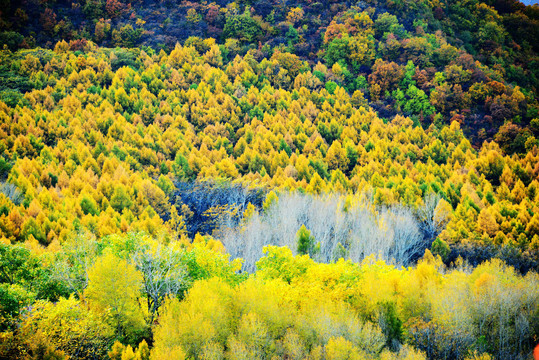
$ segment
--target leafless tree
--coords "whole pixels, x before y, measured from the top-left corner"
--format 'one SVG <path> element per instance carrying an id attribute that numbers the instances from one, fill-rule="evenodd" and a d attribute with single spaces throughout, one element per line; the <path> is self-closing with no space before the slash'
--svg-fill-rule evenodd
<path id="1" fill-rule="evenodd" d="M 433 241 L 438 235 L 445 227 L 449 220 L 449 214 L 442 209 L 437 208 L 441 198 L 440 194 L 430 193 L 425 196 L 423 201 L 423 205 L 418 208 L 417 212 L 417 216 L 420 221 L 420 225 L 422 230 L 425 234 L 427 241 Z"/>
<path id="2" fill-rule="evenodd" d="M 52 265 L 51 270 L 51 274 L 52 278 L 60 281 L 68 287 L 69 291 L 74 293 L 82 291 L 88 285 L 88 271 L 93 264 L 98 254 L 98 245 L 94 235 L 87 233 L 81 233 L 67 240 L 62 246 L 61 251 L 55 254 L 55 260 Z"/>
<path id="3" fill-rule="evenodd" d="M 407 265 L 422 254 L 426 245 L 420 230 L 420 225 L 411 209 L 400 205 L 396 206 L 377 208 L 366 200 L 348 209 L 344 209 L 342 197 L 336 194 L 330 195 L 315 196 L 296 193 L 287 193 L 280 196 L 278 202 L 264 213 L 254 214 L 243 226 L 221 226 L 214 233 L 215 237 L 221 239 L 230 254 L 234 257 L 244 258 L 244 270 L 251 272 L 255 270 L 255 263 L 262 255 L 262 248 L 266 245 L 287 246 L 295 252 L 297 249 L 296 234 L 301 226 L 305 225 L 315 239 L 315 243 L 318 250 L 313 256 L 317 261 L 330 262 L 343 255 L 337 249 L 345 249 L 345 257 L 358 262 L 372 254 L 401 265 Z"/>
<path id="4" fill-rule="evenodd" d="M 249 188 L 243 184 L 231 182 L 218 182 L 206 180 L 205 181 L 185 182 L 176 183 L 177 189 L 171 197 L 178 210 L 185 204 L 192 213 L 186 223 L 189 235 L 193 237 L 196 233 L 207 234 L 211 234 L 215 228 L 226 226 L 238 226 L 239 218 L 238 214 L 242 214 L 250 202 L 254 205 L 260 207 L 264 198 L 265 191 L 260 187 L 254 188 Z"/>
<path id="5" fill-rule="evenodd" d="M 132 256 L 132 260 L 136 267 L 142 273 L 144 281 L 144 291 L 147 295 L 148 307 L 151 313 L 150 323 L 152 323 L 156 314 L 164 299 L 168 296 L 175 296 L 188 288 L 188 273 L 186 267 L 183 263 L 181 253 L 173 248 L 161 245 L 159 245 L 152 249 L 139 248 Z"/>
<path id="6" fill-rule="evenodd" d="M 20 190 L 13 184 L 9 183 L 5 182 L 7 183 L 0 183 L 0 192 L 4 194 L 7 197 L 16 205 L 20 205 L 23 200 L 24 200 L 24 196 Z"/>

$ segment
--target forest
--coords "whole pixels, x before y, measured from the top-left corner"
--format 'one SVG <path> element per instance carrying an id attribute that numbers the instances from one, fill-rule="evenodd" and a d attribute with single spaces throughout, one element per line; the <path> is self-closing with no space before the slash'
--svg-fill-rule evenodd
<path id="1" fill-rule="evenodd" d="M 0 359 L 41 360 L 88 359 L 135 360 L 305 359 L 314 360 L 394 359 L 529 360 L 539 355 L 539 59 L 539 5 L 527 6 L 515 0 L 401 0 L 329 1 L 299 0 L 181 1 L 167 0 L 0 0 Z"/>

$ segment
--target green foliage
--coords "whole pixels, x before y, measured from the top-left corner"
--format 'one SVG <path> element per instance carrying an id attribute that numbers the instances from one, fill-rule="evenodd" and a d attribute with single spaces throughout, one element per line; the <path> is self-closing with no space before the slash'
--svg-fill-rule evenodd
<path id="1" fill-rule="evenodd" d="M 312 260 L 306 255 L 294 257 L 291 250 L 285 247 L 267 246 L 263 249 L 265 256 L 258 261 L 256 265 L 261 277 L 268 279 L 272 279 L 279 278 L 289 283 L 290 283 L 292 279 L 304 273 L 312 263 Z"/>
<path id="2" fill-rule="evenodd" d="M 105 2 L 102 0 L 86 0 L 83 7 L 83 12 L 88 16 L 91 18 L 97 19 L 103 17 L 104 13 Z"/>
<path id="3" fill-rule="evenodd" d="M 346 59 L 348 50 L 349 40 L 348 36 L 343 38 L 337 38 L 333 39 L 329 45 L 326 51 L 325 60 L 328 63 L 329 67 L 343 59 Z"/>
<path id="4" fill-rule="evenodd" d="M 394 27 L 399 24 L 397 17 L 386 12 L 381 14 L 380 14 L 374 22 L 374 27 L 378 36 L 384 35 L 386 33 L 391 32 Z"/>
<path id="5" fill-rule="evenodd" d="M 141 35 L 142 31 L 141 29 L 134 29 L 131 23 L 123 26 L 117 30 L 116 29 L 112 31 L 112 38 L 114 45 L 121 47 L 133 47 L 137 42 Z"/>
<path id="6" fill-rule="evenodd" d="M 165 193 L 165 195 L 169 196 L 175 188 L 173 183 L 168 177 L 161 175 L 158 180 L 157 182 L 157 186 Z"/>
<path id="7" fill-rule="evenodd" d="M 130 196 L 126 189 L 122 184 L 115 189 L 110 203 L 111 205 L 116 211 L 121 212 L 125 209 L 127 209 L 132 206 L 132 201 Z"/>
<path id="8" fill-rule="evenodd" d="M 335 82 L 331 81 L 327 81 L 325 86 L 326 90 L 331 94 L 333 95 L 338 86 Z"/>
<path id="9" fill-rule="evenodd" d="M 0 156 L 0 179 L 5 179 L 8 175 L 12 167 L 12 164 L 4 158 L 5 157 Z"/>
<path id="10" fill-rule="evenodd" d="M 13 246 L 0 243 L 0 283 L 6 283 L 12 285 L 18 284 L 23 285 L 27 285 L 34 279 L 39 268 L 39 261 L 29 250 L 22 246 L 18 245 Z"/>
<path id="11" fill-rule="evenodd" d="M 263 204 L 263 210 L 266 211 L 270 211 L 273 205 L 274 206 L 278 201 L 278 197 L 274 191 L 270 191 L 266 197 L 266 198 Z"/>
<path id="12" fill-rule="evenodd" d="M 80 204 L 82 211 L 87 215 L 89 214 L 94 215 L 98 215 L 99 211 L 97 204 L 94 199 L 88 196 L 84 196 L 81 201 Z"/>
<path id="13" fill-rule="evenodd" d="M 0 284 L 0 331 L 5 331 L 10 328 L 14 328 L 19 315 L 24 308 L 30 305 L 35 301 L 36 295 L 27 291 L 26 289 L 19 285 Z"/>
<path id="14" fill-rule="evenodd" d="M 12 51 L 14 51 L 18 49 L 22 42 L 23 42 L 24 38 L 20 33 L 13 31 L 4 31 L 0 32 L 0 44 L 4 44 Z"/>
<path id="15" fill-rule="evenodd" d="M 404 331 L 402 322 L 397 313 L 397 307 L 395 303 L 390 301 L 385 301 L 380 304 L 379 307 L 380 312 L 379 317 L 381 324 L 382 330 L 386 338 L 386 344 L 391 350 L 396 350 L 395 344 L 403 343 L 404 337 Z"/>
<path id="16" fill-rule="evenodd" d="M 14 107 L 18 105 L 24 105 L 25 103 L 24 99 L 23 94 L 17 90 L 13 90 L 9 89 L 10 90 L 4 90 L 0 92 L 0 101 L 4 102 L 6 104 L 11 107 Z"/>
<path id="17" fill-rule="evenodd" d="M 441 238 L 436 238 L 432 244 L 431 249 L 432 253 L 435 255 L 439 255 L 442 259 L 445 262 L 448 258 L 450 254 L 451 251 L 449 246 L 445 241 L 440 239 Z"/>
<path id="18" fill-rule="evenodd" d="M 248 12 L 245 13 L 228 17 L 227 18 L 225 25 L 223 29 L 223 35 L 228 38 L 236 38 L 242 41 L 248 42 L 252 42 L 258 39 L 262 34 L 262 30 L 259 23 L 252 18 Z"/>
<path id="19" fill-rule="evenodd" d="M 242 259 L 235 259 L 234 261 L 230 261 L 228 254 L 222 252 L 217 249 L 212 249 L 208 246 L 212 244 L 210 240 L 207 244 L 201 242 L 195 243 L 192 249 L 185 254 L 184 262 L 191 281 L 206 279 L 214 277 L 219 277 L 222 279 L 231 283 L 238 283 L 243 277 L 236 272 L 241 268 Z"/>
<path id="20" fill-rule="evenodd" d="M 303 255 L 308 255 L 312 256 L 315 252 L 315 240 L 310 231 L 303 224 L 296 234 L 297 250 L 298 254 Z"/>
<path id="21" fill-rule="evenodd" d="M 192 178 L 192 172 L 190 168 L 187 160 L 182 154 L 178 153 L 177 152 L 174 163 L 172 165 L 172 170 L 177 179 L 182 180 L 187 180 L 191 178 Z"/>

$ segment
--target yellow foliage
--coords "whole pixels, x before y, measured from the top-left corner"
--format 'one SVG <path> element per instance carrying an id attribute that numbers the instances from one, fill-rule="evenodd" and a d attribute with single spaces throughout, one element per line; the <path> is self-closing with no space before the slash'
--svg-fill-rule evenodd
<path id="1" fill-rule="evenodd" d="M 144 319 L 147 309 L 144 309 L 139 301 L 143 278 L 141 273 L 130 263 L 109 253 L 97 259 L 94 265 L 88 270 L 88 287 L 84 290 L 84 295 L 91 307 L 108 314 L 109 321 L 117 328 L 121 336 L 129 335 L 137 332 L 143 330 L 146 325 Z"/>

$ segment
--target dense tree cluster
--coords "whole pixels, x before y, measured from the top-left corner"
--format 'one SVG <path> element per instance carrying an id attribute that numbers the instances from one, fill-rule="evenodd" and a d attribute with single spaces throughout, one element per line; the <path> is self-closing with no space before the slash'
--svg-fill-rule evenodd
<path id="1" fill-rule="evenodd" d="M 471 273 L 462 268 L 441 274 L 440 261 L 428 253 L 415 269 L 399 270 L 371 258 L 359 265 L 343 261 L 328 265 L 315 263 L 307 255 L 294 257 L 288 248 L 269 247 L 264 250 L 266 255 L 257 264 L 258 270 L 255 275 L 235 288 L 216 279 L 194 285 L 183 302 L 173 299 L 165 305 L 161 321 L 155 332 L 155 352 L 164 358 L 219 358 L 234 359 L 255 358 L 336 359 L 421 359 L 425 356 L 438 359 L 478 359 L 485 349 L 498 358 L 519 358 L 519 345 L 533 339 L 524 335 L 531 324 L 518 317 L 532 319 L 537 317 L 537 274 L 530 274 L 526 279 L 520 278 L 498 261 L 483 264 Z M 388 350 L 398 348 L 400 342 L 408 342 L 424 352 L 415 351 L 405 346 L 400 348 L 400 352 L 391 354 Z M 524 296 L 522 285 L 536 294 L 532 297 Z M 178 324 L 184 318 L 197 319 L 191 323 Z M 176 356 L 165 357 L 170 352 Z"/>
<path id="2" fill-rule="evenodd" d="M 371 109 L 359 90 L 350 95 L 342 86 L 324 87 L 316 73 L 334 76 L 323 64 L 312 67 L 292 54 L 276 52 L 271 58 L 258 61 L 251 52 L 224 65 L 220 49 L 210 40 L 205 40 L 206 50 L 202 54 L 193 46 L 178 46 L 169 54 L 132 50 L 95 48 L 90 43 L 84 52 L 71 52 L 65 42 L 59 42 L 53 50 L 2 51 L 2 62 L 33 88 L 23 95 L 6 98 L 0 103 L 3 186 L 0 196 L 0 229 L 4 242 L 24 242 L 45 247 L 63 242 L 73 230 L 87 229 L 99 237 L 119 232 L 140 231 L 169 238 L 181 238 L 201 218 L 215 219 L 211 212 L 228 210 L 241 219 L 250 201 L 263 210 L 255 197 L 229 198 L 202 210 L 189 200 L 188 192 L 174 190 L 182 182 L 210 178 L 235 180 L 252 186 L 320 194 L 331 192 L 357 194 L 380 206 L 406 205 L 415 213 L 424 206 L 428 194 L 434 194 L 448 205 L 449 221 L 439 236 L 444 244 L 469 243 L 510 247 L 533 257 L 539 246 L 538 194 L 539 152 L 533 136 L 525 140 L 526 154 L 508 156 L 495 141 L 485 142 L 479 150 L 474 149 L 464 135 L 457 120 L 449 126 L 433 124 L 425 129 L 402 115 L 386 122 Z M 501 129 L 517 142 L 510 124 Z M 216 227 L 200 227 L 203 234 Z"/>
<path id="3" fill-rule="evenodd" d="M 0 359 L 222 360 L 227 359 L 389 360 L 393 359 L 528 360 L 539 336 L 539 61 L 539 11 L 514 0 L 417 1 L 413 0 L 318 1 L 265 0 L 204 2 L 163 0 L 56 0 L 0 1 Z"/>
<path id="4" fill-rule="evenodd" d="M 533 271 L 523 277 L 497 259 L 472 269 L 459 262 L 451 271 L 445 268 L 439 256 L 434 257 L 428 250 L 415 267 L 398 269 L 370 256 L 360 263 L 341 260 L 330 264 L 317 263 L 307 255 L 294 256 L 289 248 L 268 246 L 256 265 L 257 271 L 248 277 L 237 273 L 242 261 L 230 262 L 219 243 L 210 238 L 197 236 L 193 243 L 164 242 L 141 235 L 131 234 L 97 239 L 89 235 L 76 236 L 55 253 L 33 254 L 19 246 L 0 245 L 3 257 L 12 261 L 0 263 L 0 274 L 13 274 L 10 278 L 1 277 L 2 323 L 0 357 L 8 359 L 193 359 L 476 359 L 526 359 L 539 331 L 539 278 Z"/>
<path id="5" fill-rule="evenodd" d="M 72 238 L 57 251 L 39 254 L 33 253 L 23 247 L 0 244 L 0 274 L 7 274 L 0 278 L 0 359 L 42 359 L 45 354 L 53 359 L 77 358 L 82 359 L 105 359 L 115 341 L 135 345 L 144 339 L 150 339 L 154 322 L 164 301 L 170 296 L 182 298 L 193 283 L 216 276 L 230 284 L 237 284 L 243 277 L 235 273 L 241 266 L 241 260 L 229 261 L 220 244 L 211 238 L 196 237 L 192 243 L 175 242 L 168 245 L 144 235 L 131 233 L 123 236 L 115 235 L 99 239 L 85 233 Z"/>
<path id="6" fill-rule="evenodd" d="M 324 86 L 315 72 L 333 76 L 322 63 L 311 67 L 293 54 L 277 52 L 270 58 L 259 60 L 251 53 L 225 64 L 219 46 L 207 39 L 205 51 L 178 45 L 172 52 L 98 48 L 91 44 L 75 53 L 62 41 L 53 50 L 1 51 L 2 64 L 19 77 L 10 78 L 28 86 L 26 94 L 11 93 L 0 102 L 2 160 L 0 198 L 2 356 L 6 358 L 48 357 L 113 358 L 166 358 L 241 358 L 264 357 L 346 359 L 358 353 L 364 358 L 463 358 L 468 357 L 525 358 L 537 331 L 537 275 L 533 271 L 522 277 L 496 259 L 473 270 L 461 258 L 475 265 L 494 256 L 508 260 L 522 272 L 537 268 L 539 151 L 535 142 L 527 140 L 528 153 L 508 155 L 494 140 L 476 150 L 465 137 L 458 121 L 424 127 L 400 115 L 387 122 L 375 113 L 359 90 L 350 95 L 341 85 Z M 266 319 L 265 308 L 256 309 L 259 298 L 246 299 L 248 293 L 281 292 L 291 296 L 266 299 L 302 321 Z M 337 272 L 335 291 L 347 291 L 326 304 L 300 304 L 306 298 L 318 299 L 309 287 L 319 281 L 325 297 L 329 279 L 324 271 Z M 398 269 L 381 263 L 368 265 L 373 253 L 393 264 L 410 266 L 429 246 L 438 258 L 429 255 L 416 267 Z M 213 300 L 205 307 L 195 296 Z M 268 244 L 288 246 L 280 248 L 261 249 Z M 176 319 L 191 318 L 178 328 Z M 214 319 L 216 309 L 227 316 Z M 140 230 L 153 237 L 132 235 Z M 444 271 L 442 261 L 453 267 Z M 388 288 L 379 292 L 380 281 Z"/>
<path id="7" fill-rule="evenodd" d="M 481 1 L 477 0 L 443 2 L 439 1 L 391 1 L 369 0 L 352 4 L 344 1 L 321 2 L 284 0 L 280 1 L 258 0 L 246 2 L 137 1 L 115 0 L 78 0 L 68 4 L 51 1 L 21 3 L 7 0 L 0 17 L 0 42 L 12 50 L 39 45 L 53 48 L 57 40 L 67 40 L 71 50 L 82 50 L 88 41 L 107 46 L 131 47 L 141 45 L 171 51 L 177 42 L 193 45 L 201 54 L 209 48 L 202 39 L 216 38 L 225 63 L 232 61 L 236 54 L 244 55 L 251 50 L 258 60 L 271 57 L 276 51 L 293 53 L 313 65 L 323 60 L 329 72 L 318 69 L 302 81 L 315 84 L 319 81 L 331 91 L 338 83 L 350 93 L 360 89 L 373 102 L 377 111 L 385 118 L 398 114 L 409 116 L 423 123 L 459 121 L 475 145 L 492 138 L 505 121 L 512 121 L 518 140 L 506 137 L 507 147 L 512 152 L 525 152 L 525 140 L 534 132 L 529 122 L 539 114 L 539 105 L 535 96 L 539 80 L 537 50 L 539 39 L 539 13 L 536 6 L 525 6 L 516 0 Z M 293 83 L 299 68 L 293 71 L 287 66 L 288 75 Z M 18 89 L 12 84 L 5 84 L 4 90 Z"/>

